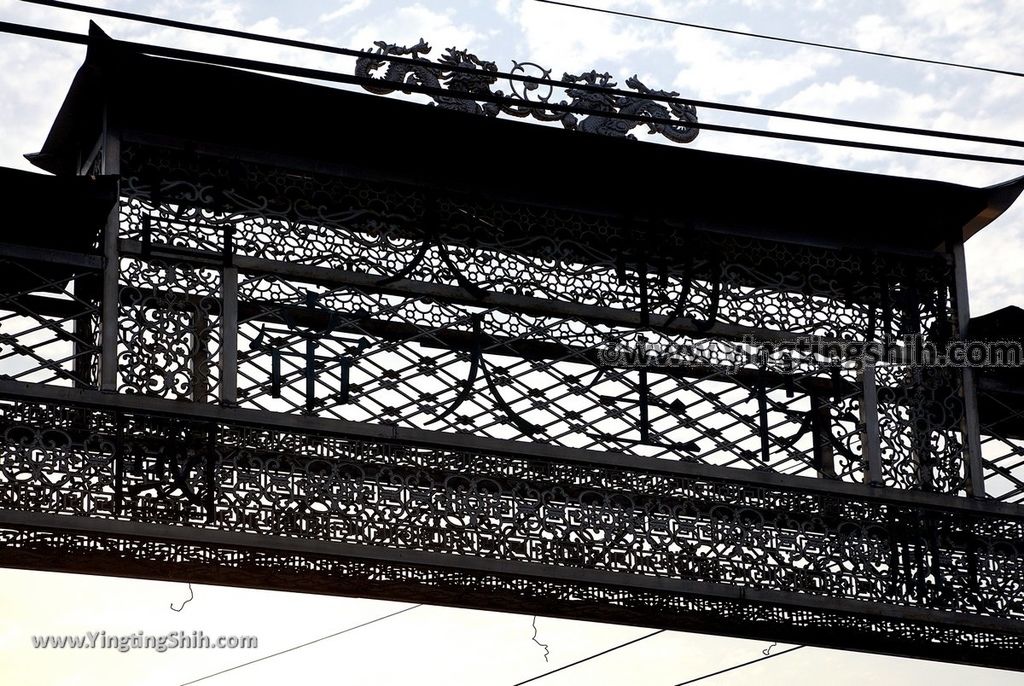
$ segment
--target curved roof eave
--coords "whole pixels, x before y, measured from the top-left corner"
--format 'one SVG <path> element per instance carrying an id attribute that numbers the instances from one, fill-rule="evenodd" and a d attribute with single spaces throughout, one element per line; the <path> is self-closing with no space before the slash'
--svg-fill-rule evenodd
<path id="1" fill-rule="evenodd" d="M 92 23 L 88 51 L 40 153 L 28 157 L 38 167 L 56 174 L 74 173 L 86 140 L 91 144 L 102 129 L 104 106 L 128 112 L 125 126 L 178 137 L 192 145 L 203 140 L 307 160 L 318 170 L 335 162 L 351 174 L 430 187 L 507 195 L 504 199 L 584 209 L 621 216 L 647 214 L 676 222 L 809 240 L 936 249 L 954 232 L 969 238 L 1004 213 L 1024 189 L 1024 177 L 986 188 L 807 165 L 573 132 L 506 119 L 494 119 L 221 66 L 151 56 L 110 38 Z M 521 151 L 542 150 L 549 160 L 539 162 Z M 502 155 L 501 146 L 520 152 Z"/>
<path id="2" fill-rule="evenodd" d="M 1024 175 L 1007 181 L 984 188 L 988 201 L 986 206 L 981 211 L 965 224 L 963 231 L 964 240 L 967 240 L 997 219 L 1011 207 L 1024 190 Z"/>

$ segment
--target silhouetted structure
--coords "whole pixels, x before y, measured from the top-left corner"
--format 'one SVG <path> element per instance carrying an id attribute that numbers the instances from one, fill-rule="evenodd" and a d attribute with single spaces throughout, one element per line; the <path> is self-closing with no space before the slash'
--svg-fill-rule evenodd
<path id="1" fill-rule="evenodd" d="M 1003 374 L 913 363 L 914 343 L 875 364 L 824 366 L 816 355 L 828 341 L 908 341 L 941 347 L 964 338 L 969 323 L 962 244 L 1015 200 L 1023 181 L 989 189 L 826 169 L 630 141 L 480 115 L 468 100 L 432 107 L 133 52 L 97 33 L 42 151 L 31 159 L 57 178 L 7 171 L 0 178 L 9 223 L 0 252 L 0 425 L 0 565 L 386 598 L 708 632 L 1020 669 L 1024 637 L 1024 408 L 1012 370 Z"/>

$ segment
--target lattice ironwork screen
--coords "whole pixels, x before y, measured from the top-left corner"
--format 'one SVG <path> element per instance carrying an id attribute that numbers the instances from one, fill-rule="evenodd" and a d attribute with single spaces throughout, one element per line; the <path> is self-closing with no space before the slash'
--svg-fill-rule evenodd
<path id="1" fill-rule="evenodd" d="M 16 245 L 2 247 L 0 455 L 0 561 L 21 566 L 78 569 L 445 602 L 753 636 L 1017 668 L 1024 640 L 1022 452 L 993 426 L 980 442 L 973 377 L 968 371 L 913 364 L 908 347 L 874 364 L 822 364 L 829 341 L 853 344 L 911 338 L 939 343 L 959 338 L 956 253 L 854 250 L 740 236 L 643 216 L 624 221 L 582 211 L 518 204 L 161 147 L 140 138 L 106 146 L 103 167 L 121 177 L 116 207 L 93 253 L 64 255 L 59 265 Z"/>

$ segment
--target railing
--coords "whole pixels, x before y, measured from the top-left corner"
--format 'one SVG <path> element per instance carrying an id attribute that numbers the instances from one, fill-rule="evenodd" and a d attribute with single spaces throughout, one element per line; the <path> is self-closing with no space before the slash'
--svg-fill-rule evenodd
<path id="1" fill-rule="evenodd" d="M 905 345 L 876 360 L 874 344 L 899 335 L 914 344 L 956 342 L 965 319 L 961 254 L 869 253 L 723 235 L 648 219 L 604 217 L 446 196 L 149 148 L 112 144 L 90 169 L 121 174 L 120 205 L 89 255 L 0 244 L 0 563 L 18 567 L 194 580 L 532 612 L 1020 668 L 1024 466 L 1016 449 L 1024 424 L 1009 393 L 975 370 L 921 363 Z"/>
<path id="2" fill-rule="evenodd" d="M 131 144 L 119 156 L 122 189 L 112 274 L 98 256 L 78 256 L 83 265 L 52 274 L 25 260 L 9 271 L 3 372 L 12 380 L 100 388 L 102 328 L 109 319 L 115 371 L 109 391 L 430 432 L 544 445 L 667 462 L 672 461 L 959 495 L 983 495 L 1019 503 L 1024 466 L 1017 460 L 985 456 L 983 480 L 972 477 L 968 423 L 975 399 L 960 370 L 923 367 L 900 358 L 875 363 L 845 352 L 844 365 L 823 364 L 822 345 L 913 338 L 938 342 L 955 339 L 959 328 L 954 256 L 937 253 L 871 253 L 717 234 L 646 219 L 627 220 L 424 192 Z M 115 306 L 103 305 L 102 277 L 114 284 Z"/>

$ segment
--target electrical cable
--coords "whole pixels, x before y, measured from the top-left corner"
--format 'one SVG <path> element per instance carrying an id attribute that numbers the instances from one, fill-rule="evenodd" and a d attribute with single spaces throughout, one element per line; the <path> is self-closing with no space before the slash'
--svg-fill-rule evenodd
<path id="1" fill-rule="evenodd" d="M 652 632 L 581 659 L 517 683 L 513 686 L 523 686 L 527 684 L 586 662 L 657 635 L 667 631 L 663 629 Z"/>
<path id="2" fill-rule="evenodd" d="M 423 604 L 417 604 L 339 631 L 265 656 L 212 673 L 184 683 L 179 686 L 189 686 L 211 678 L 217 676 L 300 649 L 356 630 L 418 608 Z"/>
<path id="3" fill-rule="evenodd" d="M 776 653 L 770 654 L 766 656 L 742 663 L 723 669 L 681 682 L 674 686 L 685 686 L 751 665 L 781 656 L 801 649 L 808 646 L 798 646 Z"/>
<path id="4" fill-rule="evenodd" d="M 458 65 L 440 65 L 426 60 L 392 55 L 384 56 L 370 51 L 353 49 L 232 29 L 223 28 L 111 9 L 87 6 L 62 0 L 20 0 L 24 2 L 57 9 L 86 13 L 180 29 L 359 58 L 369 57 L 399 64 L 416 65 L 433 64 L 446 71 L 479 75 L 480 69 Z M 647 93 L 643 97 L 657 102 L 698 107 L 745 114 L 773 117 L 823 124 L 988 144 L 1024 147 L 1024 141 L 1004 138 L 933 130 L 793 112 L 724 103 L 653 93 Z M 496 71 L 491 71 L 492 76 L 539 86 L 564 88 L 569 87 L 580 90 L 624 97 L 637 97 L 637 92 L 585 83 L 570 83 L 562 80 Z"/>
<path id="5" fill-rule="evenodd" d="M 557 0 L 534 0 L 540 3 L 586 11 L 673 25 L 752 38 L 852 53 L 920 63 L 1019 77 L 1024 76 L 1024 72 L 998 68 L 975 65 L 883 52 L 825 43 L 783 37 L 676 20 L 667 19 L 635 13 L 588 6 Z"/>
<path id="6" fill-rule="evenodd" d="M 112 39 L 111 43 L 152 55 L 261 72 L 280 74 L 347 84 L 381 86 L 381 79 L 340 74 L 323 70 L 290 66 L 262 61 Z M 1024 166 L 1024 159 L 1012 158 L 883 144 L 789 133 L 768 131 L 700 122 L 684 122 L 687 127 L 782 140 L 942 158 L 1018 166 Z M 489 102 L 517 107 L 596 116 L 637 122 L 641 124 L 682 125 L 682 121 L 661 117 L 626 114 L 615 111 L 603 111 L 560 104 L 522 100 L 486 92 L 473 93 L 406 83 L 399 87 L 405 92 Z M 0 32 L 69 42 L 79 44 L 88 44 L 88 36 L 6 22 L 0 22 Z"/>

